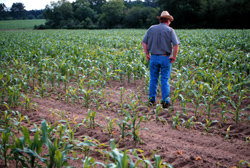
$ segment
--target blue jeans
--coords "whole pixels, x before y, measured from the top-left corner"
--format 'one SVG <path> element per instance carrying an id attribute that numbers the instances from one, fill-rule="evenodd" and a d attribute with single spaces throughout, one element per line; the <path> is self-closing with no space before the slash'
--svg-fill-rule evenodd
<path id="1" fill-rule="evenodd" d="M 151 55 L 150 62 L 150 77 L 149 96 L 149 101 L 156 101 L 157 88 L 159 76 L 159 75 L 161 71 L 161 83 L 162 99 L 161 101 L 168 104 L 169 102 L 169 97 L 170 89 L 169 80 L 171 72 L 171 60 L 169 59 L 170 55 L 165 56 L 159 55 Z"/>

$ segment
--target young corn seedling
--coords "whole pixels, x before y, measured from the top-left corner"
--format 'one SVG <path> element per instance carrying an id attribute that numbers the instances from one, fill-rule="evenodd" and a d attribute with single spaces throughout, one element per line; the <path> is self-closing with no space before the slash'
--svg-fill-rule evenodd
<path id="1" fill-rule="evenodd" d="M 2 141 L 0 145 L 0 150 L 2 154 L 0 156 L 3 161 L 4 159 L 4 165 L 7 166 L 7 161 L 9 157 L 8 158 L 8 154 L 7 152 L 9 148 L 10 144 L 9 143 L 9 137 L 11 136 L 10 127 L 8 128 L 4 131 L 2 133 L 1 137 Z"/>
<path id="2" fill-rule="evenodd" d="M 125 132 L 129 129 L 131 129 L 131 125 L 127 122 L 131 120 L 127 117 L 124 117 L 124 119 L 119 121 L 118 124 L 119 127 L 121 131 L 121 138 L 125 138 L 126 136 L 127 135 L 129 134 Z M 128 127 L 127 129 L 125 128 Z"/>
<path id="3" fill-rule="evenodd" d="M 227 130 L 226 137 L 225 135 L 226 140 L 229 140 L 229 135 L 231 124 L 227 129 Z"/>
<path id="4" fill-rule="evenodd" d="M 132 150 L 128 150 L 133 154 L 134 157 L 135 155 L 136 159 L 138 159 L 137 163 L 141 163 L 144 168 L 150 168 L 148 167 L 152 168 L 155 167 L 151 164 L 150 159 L 151 161 L 153 157 L 157 151 L 156 152 L 152 151 L 154 153 L 147 159 L 143 154 L 144 151 L 140 149 L 135 149 L 137 150 L 133 149 L 130 149 Z M 140 152 L 140 153 L 142 157 L 142 159 L 138 156 L 137 151 Z"/>
<path id="5" fill-rule="evenodd" d="M 172 106 L 170 106 L 170 112 L 172 115 L 173 108 L 176 101 L 179 95 L 179 92 L 181 92 L 181 89 L 177 88 L 175 88 L 173 95 L 173 97 L 172 95 L 170 99 L 171 99 Z"/>
<path id="6" fill-rule="evenodd" d="M 199 84 L 198 91 L 194 90 L 191 90 L 192 94 L 193 92 L 195 102 L 194 100 L 193 103 L 193 104 L 195 108 L 195 117 L 197 117 L 198 108 L 202 105 L 204 104 L 201 103 L 202 99 L 201 99 L 203 94 L 204 86 L 203 84 Z"/>
<path id="7" fill-rule="evenodd" d="M 29 130 L 24 126 L 22 126 L 23 135 L 26 143 L 28 144 L 28 147 L 24 148 L 23 152 L 27 154 L 30 157 L 29 162 L 30 166 L 33 168 L 37 167 L 38 165 L 38 161 L 36 161 L 36 158 L 43 162 L 47 160 L 46 159 L 39 156 L 39 155 L 42 151 L 42 147 L 44 143 L 44 139 L 39 136 L 40 132 L 37 130 L 34 136 L 33 142 L 30 138 Z"/>
<path id="8" fill-rule="evenodd" d="M 4 114 L 3 118 L 4 116 L 3 120 L 0 120 L 1 121 L 3 121 L 4 125 L 4 129 L 9 129 L 7 128 L 12 127 L 11 118 L 12 114 L 10 113 L 9 115 L 8 111 L 4 111 L 3 114 Z M 7 104 L 6 106 L 8 107 Z"/>
<path id="9" fill-rule="evenodd" d="M 191 99 L 187 99 L 186 95 L 184 98 L 182 94 L 179 94 L 179 96 L 181 99 L 181 105 L 184 113 L 187 115 L 187 112 L 191 109 L 187 109 L 186 106 L 188 102 L 192 102 L 192 100 Z"/>
<path id="10" fill-rule="evenodd" d="M 82 158 L 81 160 L 83 163 L 83 167 L 85 168 L 89 168 L 96 167 L 97 164 L 104 166 L 102 167 L 107 167 L 112 166 L 110 164 L 106 166 L 102 163 L 100 162 L 96 162 L 94 158 L 87 156 L 86 156 L 84 160 Z"/>
<path id="11" fill-rule="evenodd" d="M 93 94 L 92 90 L 89 90 L 81 89 L 81 91 L 84 95 L 84 106 L 87 108 L 91 107 L 90 106 L 90 102 L 91 98 L 90 100 L 92 94 Z"/>
<path id="12" fill-rule="evenodd" d="M 207 96 L 202 96 L 205 104 L 204 104 L 206 108 L 205 110 L 207 111 L 208 116 L 208 120 L 210 119 L 212 107 L 213 104 L 216 103 L 216 97 L 218 92 L 219 86 L 220 88 L 220 83 L 217 84 L 216 83 L 214 87 L 212 84 L 210 88 L 209 84 L 205 84 L 207 88 L 207 92 L 208 92 Z"/>
<path id="13" fill-rule="evenodd" d="M 18 132 L 18 134 L 21 129 L 21 123 L 25 118 L 27 121 L 29 126 L 30 124 L 30 122 L 28 116 L 22 116 L 20 112 L 17 111 L 13 113 L 16 113 L 15 116 L 14 120 L 13 118 L 14 123 L 13 123 L 15 127 L 16 125 L 16 128 Z"/>
<path id="14" fill-rule="evenodd" d="M 173 126 L 174 130 L 175 129 L 180 125 L 181 125 L 180 122 L 180 118 L 179 120 L 180 115 L 180 111 L 177 111 L 177 112 L 176 116 L 172 116 Z"/>
<path id="15" fill-rule="evenodd" d="M 245 160 L 241 160 L 241 162 L 240 160 L 237 168 L 241 168 L 244 164 L 247 164 L 248 167 L 250 167 L 250 163 L 249 162 Z"/>
<path id="16" fill-rule="evenodd" d="M 85 157 L 87 157 L 89 150 L 90 152 L 90 147 L 94 146 L 98 146 L 96 144 L 92 142 L 94 140 L 92 140 L 87 137 L 85 137 L 83 142 L 79 142 L 81 143 L 77 144 L 77 147 L 81 147 L 79 148 L 82 149 L 84 151 Z"/>
<path id="17" fill-rule="evenodd" d="M 137 117 L 139 112 L 137 112 L 132 118 L 131 115 L 127 112 L 125 111 L 126 116 L 131 120 L 132 124 L 131 125 L 132 131 L 131 135 L 132 133 L 132 137 L 135 142 L 139 141 L 137 142 L 142 143 L 142 141 L 139 134 L 139 131 L 142 130 L 141 128 L 140 130 L 140 124 L 144 118 L 143 116 L 140 117 L 138 122 L 136 124 Z M 143 129 L 147 129 L 148 131 L 148 128 L 143 128 Z"/>
<path id="18" fill-rule="evenodd" d="M 90 109 L 88 109 L 88 114 L 85 120 L 83 120 L 83 122 L 84 126 L 86 122 L 90 125 L 88 125 L 86 126 L 94 129 L 95 127 L 95 117 L 97 113 L 95 112 L 97 111 L 93 111 Z"/>
<path id="19" fill-rule="evenodd" d="M 154 110 L 156 117 L 156 119 L 154 120 L 159 121 L 159 117 L 158 116 L 159 114 L 162 110 L 162 105 L 161 104 L 157 104 L 156 106 L 156 110 L 155 108 Z"/>
<path id="20" fill-rule="evenodd" d="M 100 101 L 99 103 L 100 99 L 98 98 L 97 100 L 96 98 L 92 100 L 94 101 L 96 108 L 96 110 L 99 110 L 100 106 Z"/>
<path id="21" fill-rule="evenodd" d="M 232 105 L 235 110 L 236 111 L 233 111 L 229 110 L 230 113 L 234 115 L 235 119 L 235 121 L 238 125 L 238 122 L 242 121 L 241 120 L 241 118 L 240 117 L 245 114 L 241 113 L 243 111 L 249 108 L 250 108 L 250 105 L 249 105 L 244 109 L 240 109 L 241 104 L 243 99 L 250 98 L 246 96 L 244 96 L 245 91 L 246 92 L 245 90 L 241 90 L 240 94 L 239 95 L 239 100 L 236 106 L 235 102 L 230 98 L 227 99 L 229 99 L 228 102 Z"/>
<path id="22" fill-rule="evenodd" d="M 51 141 L 50 134 L 49 134 L 54 127 L 49 127 L 46 122 L 47 121 L 42 121 L 41 125 L 42 137 L 44 143 L 47 147 L 49 152 L 47 155 L 49 158 L 49 163 L 48 160 L 46 160 L 44 162 L 48 168 L 59 167 L 57 168 L 62 167 L 62 163 L 65 163 L 67 158 L 65 155 L 67 154 L 67 150 L 73 145 L 67 145 L 66 147 L 66 144 L 62 153 L 59 151 L 60 145 L 59 146 L 61 137 L 60 139 L 55 138 L 53 144 Z"/>
<path id="23" fill-rule="evenodd" d="M 173 166 L 171 164 L 167 163 L 163 162 L 165 163 L 162 163 L 162 159 L 161 159 L 160 155 L 155 155 L 154 157 L 155 163 L 155 167 L 158 168 L 165 168 L 167 166 L 169 168 L 173 168 Z"/>
<path id="24" fill-rule="evenodd" d="M 104 127 L 103 132 L 106 130 L 112 137 L 113 135 L 113 129 L 117 124 L 116 125 L 115 120 L 117 120 L 115 117 L 112 121 L 110 118 L 111 117 L 106 117 L 106 118 L 108 121 L 107 127 Z"/>
<path id="25" fill-rule="evenodd" d="M 19 98 L 21 95 L 20 90 L 20 86 L 8 86 L 7 89 L 7 94 L 8 102 L 10 107 L 16 107 L 19 103 Z"/>
<path id="26" fill-rule="evenodd" d="M 16 168 L 20 167 L 19 166 L 19 163 L 20 161 L 23 167 L 28 167 L 27 163 L 26 165 L 26 160 L 28 160 L 27 156 L 23 155 L 22 151 L 23 151 L 25 143 L 25 139 L 23 137 L 19 138 L 17 138 L 14 134 L 13 138 L 13 142 L 10 146 L 11 152 L 9 153 L 13 154 L 13 157 L 9 158 L 9 160 L 15 160 L 16 162 Z"/>
<path id="27" fill-rule="evenodd" d="M 195 116 L 193 116 L 187 120 L 181 119 L 183 120 L 182 125 L 186 125 L 184 126 L 189 129 L 193 128 L 193 126 L 197 123 L 192 120 L 196 119 Z"/>
<path id="28" fill-rule="evenodd" d="M 216 129 L 216 127 L 210 127 L 212 123 L 216 123 L 219 121 L 215 120 L 211 120 L 213 121 L 206 119 L 204 120 L 206 120 L 206 124 L 199 123 L 203 126 L 204 126 L 206 134 L 207 133 L 208 134 L 211 129 Z"/>
<path id="29" fill-rule="evenodd" d="M 133 100 L 132 101 L 132 102 L 128 104 L 128 107 L 131 109 L 129 110 L 133 110 L 132 111 L 133 116 L 136 112 L 137 107 L 138 109 L 137 103 L 138 105 L 138 99 L 137 101 Z"/>
<path id="30" fill-rule="evenodd" d="M 122 87 L 120 87 L 120 94 L 119 92 L 120 98 L 120 102 L 122 105 L 124 101 L 123 100 L 125 91 L 127 91 Z"/>
<path id="31" fill-rule="evenodd" d="M 24 104 L 25 110 L 29 112 L 31 108 L 32 105 L 36 106 L 36 108 L 32 108 L 35 109 L 37 109 L 37 104 L 35 103 L 31 103 L 30 100 L 31 102 L 31 98 L 29 98 L 29 94 L 25 95 L 21 93 L 22 97 L 26 100 L 25 101 L 20 103 L 23 104 Z"/>
<path id="32" fill-rule="evenodd" d="M 227 119 L 230 117 L 224 115 L 229 112 L 229 110 L 225 110 L 227 107 L 227 105 L 223 103 L 220 103 L 219 101 L 220 106 L 214 107 L 217 108 L 221 107 L 222 108 L 220 113 L 219 114 L 221 117 L 223 121 L 223 122 L 227 122 Z"/>

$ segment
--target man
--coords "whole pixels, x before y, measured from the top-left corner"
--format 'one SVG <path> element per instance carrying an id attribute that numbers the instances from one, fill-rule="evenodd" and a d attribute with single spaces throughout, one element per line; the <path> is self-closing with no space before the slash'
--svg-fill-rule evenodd
<path id="1" fill-rule="evenodd" d="M 162 11 L 161 16 L 157 16 L 160 22 L 158 25 L 151 26 L 146 33 L 142 41 L 142 45 L 148 61 L 150 61 L 150 75 L 149 98 L 149 104 L 154 105 L 156 100 L 157 88 L 160 71 L 161 73 L 161 83 L 162 99 L 161 101 L 163 108 L 168 108 L 170 105 L 169 95 L 170 91 L 170 86 L 168 81 L 170 77 L 171 69 L 171 63 L 174 63 L 176 59 L 179 47 L 180 42 L 173 28 L 169 27 L 170 22 L 174 20 L 172 16 L 166 11 Z M 173 46 L 173 55 L 172 52 L 172 44 Z"/>

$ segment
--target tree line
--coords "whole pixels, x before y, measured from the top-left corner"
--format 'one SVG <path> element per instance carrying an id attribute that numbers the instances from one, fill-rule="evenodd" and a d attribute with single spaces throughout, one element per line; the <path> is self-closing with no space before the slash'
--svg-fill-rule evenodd
<path id="1" fill-rule="evenodd" d="M 28 19 L 43 19 L 43 15 L 44 9 L 40 10 L 31 10 L 29 11 L 25 10 L 25 7 L 23 3 L 17 2 L 15 4 L 14 2 L 9 10 L 4 3 L 0 3 L 0 20 L 11 20 Z"/>
<path id="2" fill-rule="evenodd" d="M 38 25 L 34 28 L 41 29 L 59 29 L 63 28 L 72 29 L 81 29 L 86 28 L 90 29 L 107 28 L 148 28 L 152 25 L 158 23 L 158 19 L 155 17 L 160 15 L 162 10 L 168 10 L 170 14 L 174 16 L 174 20 L 171 24 L 172 27 L 177 28 L 237 28 L 246 29 L 250 28 L 250 25 L 247 20 L 250 15 L 250 0 L 143 0 L 107 0 L 77 0 L 72 3 L 66 0 L 59 0 L 59 1 L 48 4 L 42 12 L 42 17 L 46 19 L 45 25 Z M 9 12 L 10 16 L 16 19 L 20 19 L 24 18 L 24 14 L 21 14 L 24 9 L 13 7 L 10 11 L 6 11 L 2 6 L 5 4 L 0 4 L 0 20 L 4 15 Z M 27 12 L 25 16 L 27 19 Z"/>

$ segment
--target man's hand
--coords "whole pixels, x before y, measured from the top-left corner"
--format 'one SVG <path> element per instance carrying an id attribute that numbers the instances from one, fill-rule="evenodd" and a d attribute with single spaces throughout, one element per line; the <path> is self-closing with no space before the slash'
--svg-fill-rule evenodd
<path id="1" fill-rule="evenodd" d="M 151 57 L 149 53 L 146 54 L 147 61 L 149 61 Z"/>
<path id="2" fill-rule="evenodd" d="M 176 59 L 176 57 L 172 56 L 171 56 L 168 58 L 172 60 L 169 62 L 174 63 Z"/>
<path id="3" fill-rule="evenodd" d="M 174 63 L 176 59 L 178 53 L 179 47 L 178 43 L 177 46 L 176 44 L 173 48 L 173 55 L 168 58 L 171 59 L 171 63 Z"/>

